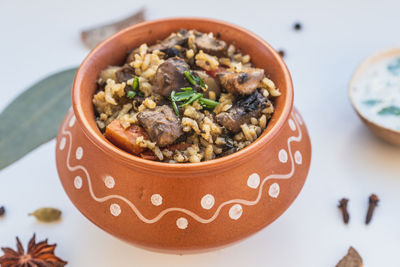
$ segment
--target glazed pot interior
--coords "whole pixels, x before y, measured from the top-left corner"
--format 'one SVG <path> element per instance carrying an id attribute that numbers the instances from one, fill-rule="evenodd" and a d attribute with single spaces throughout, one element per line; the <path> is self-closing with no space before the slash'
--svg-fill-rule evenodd
<path id="1" fill-rule="evenodd" d="M 214 167 L 221 167 L 229 161 L 241 161 L 249 154 L 263 148 L 279 131 L 292 109 L 293 95 L 293 90 L 291 78 L 286 66 L 277 52 L 263 40 L 245 29 L 228 23 L 209 19 L 191 18 L 172 18 L 146 22 L 128 28 L 111 37 L 96 47 L 87 57 L 78 69 L 73 86 L 72 99 L 75 114 L 84 132 L 96 145 L 127 163 L 146 168 L 155 168 L 181 170 L 187 170 L 195 166 L 197 170 L 205 168 L 209 170 Z M 243 54 L 249 54 L 254 65 L 259 68 L 263 68 L 268 77 L 273 80 L 282 93 L 280 97 L 276 98 L 275 105 L 276 109 L 265 131 L 257 140 L 247 147 L 233 154 L 217 159 L 205 162 L 197 163 L 173 164 L 145 160 L 130 154 L 114 146 L 103 136 L 96 125 L 92 97 L 97 88 L 96 81 L 100 72 L 110 65 L 122 65 L 127 56 L 127 52 L 145 43 L 149 45 L 154 44 L 157 40 L 161 40 L 182 28 L 187 29 L 195 29 L 202 32 L 207 32 L 219 33 L 221 39 L 240 48 Z"/>

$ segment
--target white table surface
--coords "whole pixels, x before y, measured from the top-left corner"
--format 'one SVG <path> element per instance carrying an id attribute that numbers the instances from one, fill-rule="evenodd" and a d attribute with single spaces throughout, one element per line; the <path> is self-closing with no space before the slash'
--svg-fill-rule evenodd
<path id="1" fill-rule="evenodd" d="M 55 164 L 55 142 L 51 141 L 0 172 L 0 203 L 6 206 L 8 215 L 0 220 L 0 246 L 15 246 L 15 236 L 19 235 L 25 244 L 35 231 L 39 239 L 48 237 L 50 241 L 59 243 L 55 253 L 69 261 L 71 267 L 184 266 L 260 266 L 287 267 L 334 266 L 352 244 L 364 258 L 365 266 L 400 266 L 400 208 L 400 150 L 379 140 L 369 133 L 352 110 L 347 95 L 347 87 L 352 73 L 363 58 L 381 49 L 399 45 L 400 1 L 281 1 L 185 1 L 73 0 L 65 1 L 43 0 L 0 0 L 0 69 L 1 85 L 0 110 L 29 85 L 52 72 L 78 65 L 88 53 L 79 40 L 79 30 L 128 15 L 141 6 L 147 6 L 149 19 L 176 16 L 204 16 L 225 20 L 250 29 L 276 47 L 286 50 L 286 61 L 293 77 L 295 89 L 295 103 L 304 117 L 310 133 L 313 146 L 313 158 L 309 177 L 298 199 L 280 218 L 267 228 L 241 243 L 222 250 L 203 254 L 182 256 L 158 254 L 133 247 L 109 235 L 92 224 L 75 209 L 64 192 L 58 179 Z M 60 208 L 65 215 L 60 223 L 48 225 L 37 223 L 27 213 L 39 207 L 48 205 Z M 364 226 L 368 195 L 373 191 L 381 197 L 381 203 L 370 226 Z M 351 224 L 344 226 L 336 206 L 342 196 L 350 197 Z M 296 20 L 302 22 L 304 27 L 301 32 L 294 32 L 291 27 Z"/>

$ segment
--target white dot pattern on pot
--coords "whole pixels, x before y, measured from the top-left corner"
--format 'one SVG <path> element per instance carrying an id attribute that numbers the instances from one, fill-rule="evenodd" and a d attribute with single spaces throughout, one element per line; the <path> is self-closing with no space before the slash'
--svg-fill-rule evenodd
<path id="1" fill-rule="evenodd" d="M 153 194 L 151 197 L 151 202 L 154 206 L 158 206 L 162 205 L 163 199 L 161 195 L 159 194 Z"/>
<path id="2" fill-rule="evenodd" d="M 288 155 L 285 149 L 281 149 L 279 152 L 278 157 L 280 161 L 280 162 L 285 163 L 288 161 Z"/>
<path id="3" fill-rule="evenodd" d="M 302 155 L 300 151 L 296 151 L 294 155 L 295 161 L 296 163 L 300 165 L 301 163 L 302 165 Z"/>
<path id="4" fill-rule="evenodd" d="M 83 155 L 83 148 L 79 146 L 76 150 L 76 151 L 75 155 L 77 160 L 78 160 L 82 159 Z"/>
<path id="5" fill-rule="evenodd" d="M 257 189 L 258 195 L 253 199 L 243 199 L 239 198 L 222 200 L 216 208 L 215 205 L 215 194 L 206 193 L 200 200 L 201 207 L 205 210 L 210 210 L 215 207 L 215 212 L 211 214 L 201 216 L 193 211 L 179 206 L 167 207 L 154 215 L 147 217 L 143 214 L 132 200 L 120 195 L 109 195 L 97 196 L 92 183 L 94 182 L 91 177 L 90 172 L 85 166 L 77 164 L 73 165 L 70 162 L 73 157 L 79 160 L 83 158 L 84 152 L 81 146 L 77 147 L 73 154 L 73 135 L 68 129 L 69 123 L 74 120 L 73 115 L 70 115 L 69 120 L 63 125 L 62 134 L 59 145 L 59 149 L 67 152 L 66 166 L 70 172 L 82 171 L 88 182 L 88 189 L 81 192 L 89 193 L 93 200 L 100 203 L 117 198 L 126 203 L 132 212 L 144 223 L 151 224 L 161 221 L 165 214 L 172 212 L 179 212 L 188 215 L 194 220 L 204 224 L 212 223 L 218 217 L 225 206 L 230 207 L 226 215 L 232 220 L 238 220 L 242 215 L 244 210 L 244 206 L 252 206 L 257 204 L 263 199 L 261 197 L 264 191 L 270 198 L 277 198 L 280 193 L 280 188 L 279 184 L 275 182 L 266 188 L 268 180 L 289 179 L 293 177 L 296 172 L 296 166 L 303 163 L 303 154 L 298 150 L 292 152 L 293 149 L 292 142 L 302 142 L 302 132 L 300 127 L 301 119 L 297 113 L 293 112 L 289 122 L 289 128 L 298 133 L 288 137 L 287 142 L 287 147 L 283 148 L 278 151 L 276 161 L 284 163 L 290 161 L 291 171 L 282 173 L 272 173 L 265 177 L 260 177 L 259 173 L 253 173 L 248 176 L 246 180 L 246 188 Z M 150 198 L 151 204 L 155 206 L 165 205 L 164 197 L 159 194 L 153 194 Z M 119 216 L 122 211 L 120 205 L 115 203 L 109 203 L 109 209 L 112 216 Z M 105 187 L 110 188 L 114 188 L 116 184 L 113 176 L 106 174 L 103 179 Z M 189 224 L 187 217 L 180 217 L 176 219 L 176 224 L 178 229 L 186 229 Z M 83 186 L 83 178 L 80 176 L 76 176 L 73 180 L 73 187 L 80 190 Z"/>
<path id="6" fill-rule="evenodd" d="M 251 174 L 248 178 L 247 183 L 248 187 L 255 189 L 259 186 L 260 182 L 260 176 L 256 173 Z"/>
<path id="7" fill-rule="evenodd" d="M 208 194 L 204 196 L 203 197 L 201 200 L 201 205 L 204 209 L 208 210 L 212 208 L 214 206 L 215 200 L 214 196 L 210 194 Z"/>
<path id="8" fill-rule="evenodd" d="M 114 188 L 115 184 L 115 181 L 113 177 L 108 175 L 108 177 L 107 175 L 104 179 L 105 186 L 110 189 Z"/>
<path id="9" fill-rule="evenodd" d="M 82 178 L 80 176 L 76 176 L 74 179 L 74 186 L 76 189 L 80 189 L 82 187 L 83 183 Z"/>
<path id="10" fill-rule="evenodd" d="M 74 116 L 72 116 L 69 122 L 69 127 L 73 127 L 73 125 L 74 125 L 76 121 L 76 117 Z"/>
<path id="11" fill-rule="evenodd" d="M 113 216 L 119 216 L 121 213 L 121 209 L 119 205 L 114 203 L 115 204 L 111 204 L 110 207 L 110 211 Z"/>
<path id="12" fill-rule="evenodd" d="M 278 183 L 272 183 L 270 187 L 268 192 L 271 197 L 273 198 L 277 198 L 279 195 L 280 191 L 280 187 Z"/>
<path id="13" fill-rule="evenodd" d="M 289 126 L 293 132 L 294 131 L 296 130 L 296 125 L 292 119 L 290 119 L 288 120 Z"/>
<path id="14" fill-rule="evenodd" d="M 183 229 L 182 230 L 187 228 L 188 226 L 188 220 L 186 219 L 187 218 L 181 217 L 177 219 L 176 224 L 179 229 Z"/>
<path id="15" fill-rule="evenodd" d="M 236 204 L 232 206 L 229 211 L 229 217 L 234 220 L 238 220 L 241 216 L 243 212 L 243 209 L 241 205 L 240 204 Z"/>
<path id="16" fill-rule="evenodd" d="M 64 136 L 60 141 L 59 145 L 59 149 L 62 151 L 65 147 L 66 143 L 66 139 Z"/>

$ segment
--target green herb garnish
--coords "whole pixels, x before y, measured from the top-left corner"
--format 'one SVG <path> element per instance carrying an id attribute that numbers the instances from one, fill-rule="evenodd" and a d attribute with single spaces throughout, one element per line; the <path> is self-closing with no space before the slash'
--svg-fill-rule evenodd
<path id="1" fill-rule="evenodd" d="M 129 91 L 128 91 L 126 95 L 128 97 L 126 98 L 133 99 L 136 95 L 137 94 L 136 91 L 131 91 L 133 90 Z"/>
<path id="2" fill-rule="evenodd" d="M 180 105 L 178 106 L 183 107 L 190 104 L 191 104 L 195 101 L 198 100 L 200 105 L 207 109 L 213 109 L 220 104 L 219 103 L 219 102 L 206 98 L 204 98 L 202 93 L 198 93 L 194 91 L 192 87 L 185 87 L 180 89 L 184 91 L 178 93 L 174 91 L 171 92 L 170 101 L 171 99 L 172 106 L 177 116 L 179 116 L 179 111 L 178 107 L 177 102 L 181 102 L 186 101 Z"/>
<path id="3" fill-rule="evenodd" d="M 189 104 L 191 104 L 197 100 L 199 101 L 199 102 L 204 108 L 209 109 L 214 109 L 219 103 L 219 102 L 211 100 L 211 99 L 204 98 L 202 93 L 198 93 L 195 91 L 190 87 L 180 88 L 184 91 L 182 92 L 177 93 L 174 91 L 171 92 L 170 100 L 171 100 L 173 108 L 178 117 L 179 116 L 179 112 L 177 102 L 181 102 L 186 101 L 179 106 L 183 107 Z"/>
<path id="4" fill-rule="evenodd" d="M 203 80 L 198 76 L 196 76 L 196 80 L 202 88 L 207 88 Z"/>
<path id="5" fill-rule="evenodd" d="M 190 91 L 188 91 L 176 93 L 175 94 L 174 98 L 177 102 L 186 100 L 190 98 L 191 98 L 194 93 L 192 90 Z"/>
<path id="6" fill-rule="evenodd" d="M 196 79 L 192 73 L 191 71 L 187 70 L 185 72 L 184 70 L 184 75 L 189 82 L 193 85 L 195 85 L 193 86 L 197 85 L 197 83 Z"/>
<path id="7" fill-rule="evenodd" d="M 199 99 L 199 102 L 204 108 L 209 109 L 213 109 L 220 104 L 219 103 L 219 102 L 209 99 L 203 97 Z"/>
<path id="8" fill-rule="evenodd" d="M 363 104 L 369 106 L 373 106 L 383 101 L 379 100 L 369 99 L 371 100 L 366 100 L 362 102 Z"/>
<path id="9" fill-rule="evenodd" d="M 132 88 L 133 90 L 137 90 L 139 87 L 139 78 L 136 76 L 135 76 L 132 84 Z"/>
<path id="10" fill-rule="evenodd" d="M 205 88 L 207 88 L 203 80 L 197 75 L 193 74 L 194 73 L 189 70 L 185 70 L 187 71 L 184 71 L 184 75 L 186 78 L 193 86 L 200 85 L 200 87 Z"/>
<path id="11" fill-rule="evenodd" d="M 137 89 L 139 88 L 139 79 L 136 75 L 133 79 L 133 82 L 131 88 L 132 86 L 132 90 L 128 91 L 126 95 L 128 97 L 126 98 L 133 99 L 137 94 L 141 95 L 141 94 L 140 90 L 138 93 Z"/>
<path id="12" fill-rule="evenodd" d="M 400 107 L 396 106 L 392 106 L 394 105 L 390 106 L 389 106 L 382 109 L 377 113 L 380 115 L 391 115 L 400 116 Z"/>
<path id="13" fill-rule="evenodd" d="M 189 100 L 183 104 L 179 106 L 183 107 L 187 105 L 192 103 L 198 99 L 203 97 L 203 94 L 199 93 L 194 93 L 196 94 L 193 94 Z"/>
<path id="14" fill-rule="evenodd" d="M 177 116 L 179 117 L 179 112 L 176 102 L 175 97 L 175 93 L 177 92 L 173 91 L 171 93 L 171 97 L 170 97 L 172 104 L 174 110 Z"/>
<path id="15" fill-rule="evenodd" d="M 399 75 L 400 73 L 400 58 L 397 58 L 397 59 L 393 61 L 389 64 L 388 64 L 387 68 L 389 72 L 390 72 L 394 75 Z"/>

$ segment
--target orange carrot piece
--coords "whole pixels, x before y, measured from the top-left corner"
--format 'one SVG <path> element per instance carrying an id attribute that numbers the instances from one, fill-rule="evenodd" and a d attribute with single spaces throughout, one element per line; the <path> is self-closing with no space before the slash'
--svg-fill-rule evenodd
<path id="1" fill-rule="evenodd" d="M 153 151 L 149 150 L 146 150 L 139 155 L 144 159 L 155 161 L 158 161 L 159 160 L 157 156 L 155 155 Z"/>
<path id="2" fill-rule="evenodd" d="M 141 147 L 136 143 L 136 139 L 143 135 L 144 139 L 148 139 L 147 134 L 143 128 L 137 125 L 131 125 L 128 129 L 124 129 L 119 119 L 113 121 L 106 127 L 105 136 L 109 141 L 118 147 L 134 155 L 138 155 L 146 149 Z"/>

